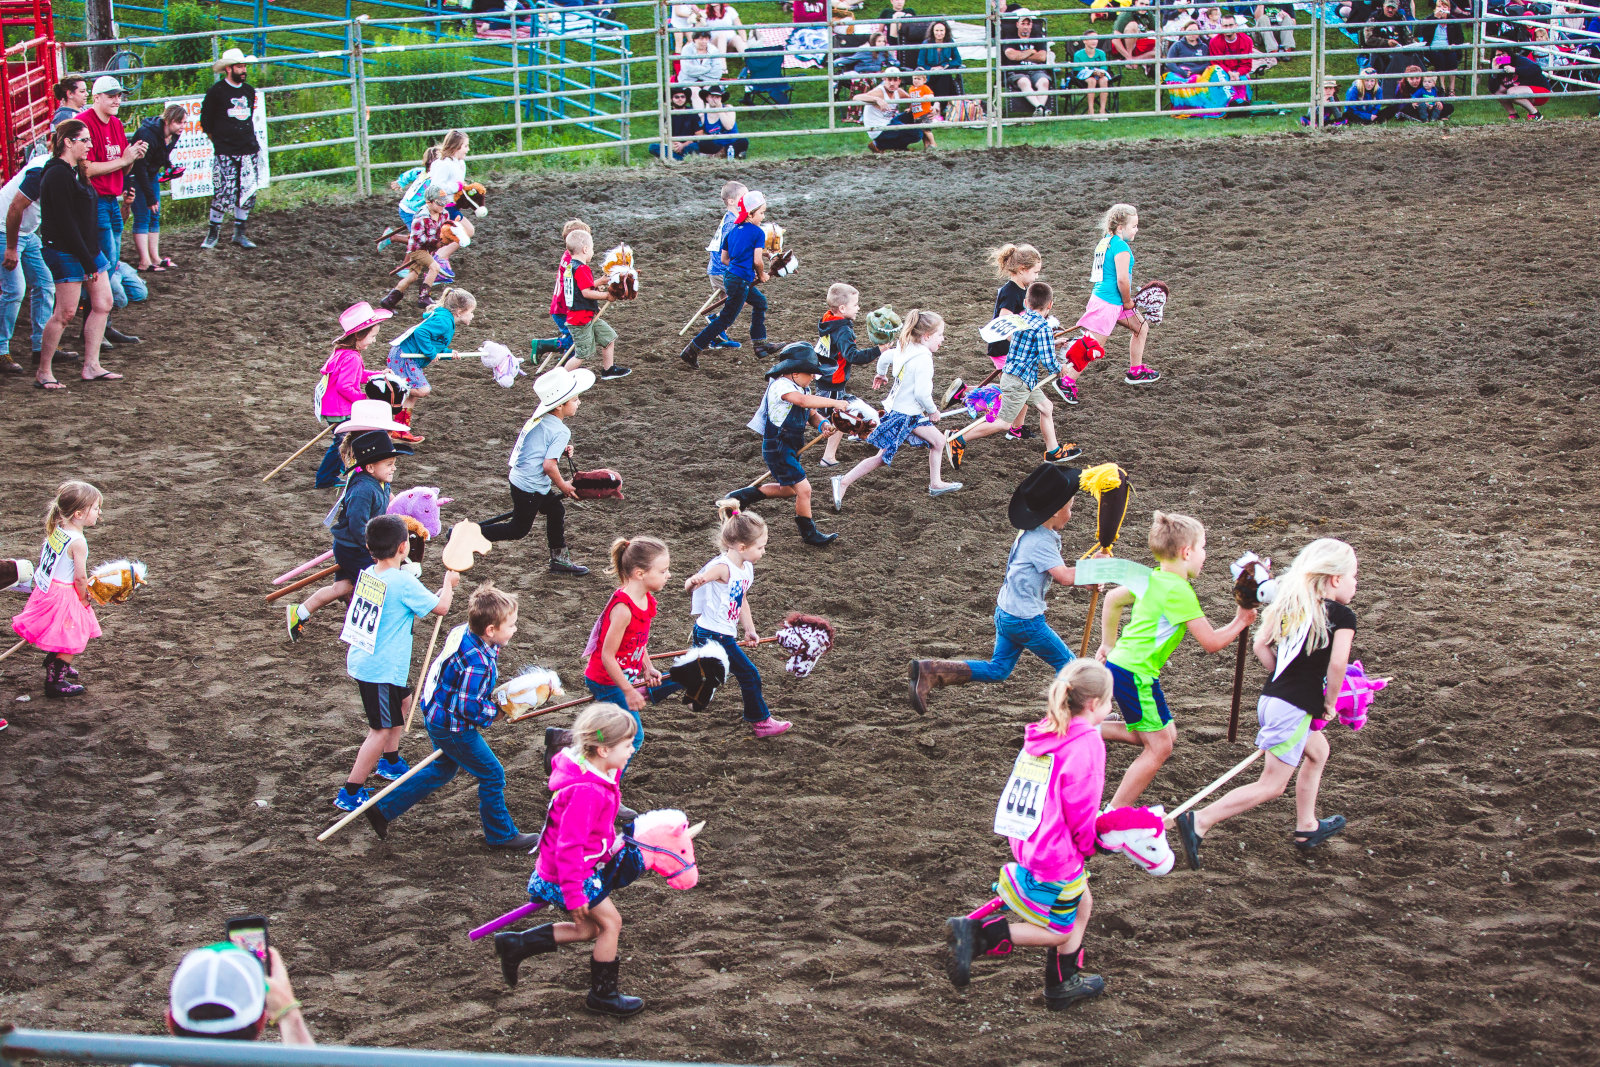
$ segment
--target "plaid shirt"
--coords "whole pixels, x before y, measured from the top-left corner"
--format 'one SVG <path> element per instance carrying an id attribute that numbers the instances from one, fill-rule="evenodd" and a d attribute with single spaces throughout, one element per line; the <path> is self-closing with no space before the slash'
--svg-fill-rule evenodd
<path id="1" fill-rule="evenodd" d="M 413 220 L 409 233 L 407 251 L 436 251 L 440 244 L 442 226 L 449 220 L 443 213 L 436 219 L 425 209 L 417 213 Z"/>
<path id="2" fill-rule="evenodd" d="M 1061 369 L 1052 331 L 1045 316 L 1031 309 L 1025 309 L 1022 314 L 1025 325 L 1012 334 L 1008 353 L 1003 371 L 1023 381 L 1029 390 L 1036 387 L 1041 378 L 1058 373 Z"/>
<path id="3" fill-rule="evenodd" d="M 464 633 L 459 649 L 442 663 L 438 684 L 424 706 L 426 725 L 452 733 L 459 733 L 471 728 L 491 725 L 499 710 L 490 697 L 496 683 L 498 648 L 487 644 L 469 629 Z"/>

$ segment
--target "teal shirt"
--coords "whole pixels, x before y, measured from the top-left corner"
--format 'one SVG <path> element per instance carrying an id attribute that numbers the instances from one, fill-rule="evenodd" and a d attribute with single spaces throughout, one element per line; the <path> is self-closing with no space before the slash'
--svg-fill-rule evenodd
<path id="1" fill-rule="evenodd" d="M 1102 239 L 1095 249 L 1092 268 L 1091 279 L 1094 283 L 1093 295 L 1109 303 L 1121 306 L 1124 301 L 1117 280 L 1116 257 L 1122 253 L 1128 253 L 1128 272 L 1131 286 L 1133 275 L 1134 258 L 1128 243 L 1119 236 L 1112 234 Z"/>
<path id="2" fill-rule="evenodd" d="M 1080 48 L 1072 54 L 1072 61 L 1076 65 L 1076 73 L 1081 79 L 1089 69 L 1104 69 L 1104 65 L 1107 61 L 1107 55 L 1104 50 L 1096 48 L 1093 52 Z"/>
<path id="3" fill-rule="evenodd" d="M 420 366 L 427 367 L 439 354 L 451 350 L 456 328 L 456 321 L 452 312 L 440 305 L 436 305 L 425 314 L 423 319 L 408 336 L 404 336 L 391 344 L 402 354 L 413 357 Z"/>

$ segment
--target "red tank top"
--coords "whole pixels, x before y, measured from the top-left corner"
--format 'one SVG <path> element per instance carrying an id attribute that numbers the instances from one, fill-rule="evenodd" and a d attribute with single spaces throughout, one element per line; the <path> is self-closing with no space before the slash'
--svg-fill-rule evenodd
<path id="1" fill-rule="evenodd" d="M 601 685 L 615 685 L 614 681 L 603 665 L 601 651 L 604 646 L 615 606 L 620 603 L 626 605 L 631 614 L 616 654 L 617 661 L 631 681 L 640 681 L 643 675 L 643 655 L 649 638 L 651 623 L 657 612 L 657 603 L 653 596 L 646 594 L 646 607 L 641 610 L 622 589 L 617 589 L 613 594 L 592 630 L 585 652 L 589 656 L 584 677 Z"/>

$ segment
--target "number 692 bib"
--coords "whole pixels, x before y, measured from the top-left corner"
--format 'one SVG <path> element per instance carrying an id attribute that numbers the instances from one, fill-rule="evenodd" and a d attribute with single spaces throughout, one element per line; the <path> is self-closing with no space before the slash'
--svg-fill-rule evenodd
<path id="1" fill-rule="evenodd" d="M 374 655 L 376 648 L 376 634 L 380 621 L 388 585 L 370 572 L 364 571 L 359 574 L 339 639 L 369 655 Z"/>
<path id="2" fill-rule="evenodd" d="M 993 827 L 995 834 L 1012 838 L 1025 839 L 1035 831 L 1042 821 L 1047 790 L 1053 768 L 1054 756 L 1032 756 L 1023 751 L 1018 754 L 1012 773 L 1006 784 L 997 807 Z"/>

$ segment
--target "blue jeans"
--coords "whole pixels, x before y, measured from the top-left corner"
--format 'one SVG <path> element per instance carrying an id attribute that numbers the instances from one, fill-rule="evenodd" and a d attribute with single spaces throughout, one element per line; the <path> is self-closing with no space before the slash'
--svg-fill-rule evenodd
<path id="1" fill-rule="evenodd" d="M 686 154 L 700 154 L 700 148 L 697 142 L 689 141 L 681 151 L 673 151 L 669 149 L 668 153 L 673 160 L 683 161 Z M 653 156 L 658 157 L 662 155 L 662 145 L 658 143 L 653 143 L 648 146 L 649 153 Z"/>
<path id="2" fill-rule="evenodd" d="M 486 838 L 490 845 L 509 843 L 519 832 L 505 804 L 505 771 L 489 745 L 478 730 L 470 728 L 459 733 L 437 730 L 429 723 L 427 730 L 430 740 L 443 755 L 411 777 L 376 805 L 378 811 L 387 820 L 394 820 L 427 795 L 450 781 L 461 767 L 478 779 L 479 811 Z"/>
<path id="3" fill-rule="evenodd" d="M 692 628 L 690 645 L 699 645 L 711 640 L 720 645 L 727 653 L 731 670 L 738 682 L 743 699 L 743 719 L 749 723 L 761 722 L 771 717 L 771 713 L 764 701 L 759 672 L 735 637 L 714 632 L 696 625 Z"/>
<path id="4" fill-rule="evenodd" d="M 331 488 L 336 484 L 342 471 L 342 459 L 340 455 L 341 435 L 335 434 L 333 442 L 325 453 L 315 475 L 314 488 Z"/>
<path id="5" fill-rule="evenodd" d="M 994 651 L 989 661 L 968 661 L 974 682 L 1002 681 L 1010 676 L 1023 650 L 1028 650 L 1051 665 L 1052 670 L 1058 672 L 1076 657 L 1048 624 L 1043 614 L 1024 619 L 1011 615 L 997 607 L 994 614 L 996 633 Z"/>
<path id="6" fill-rule="evenodd" d="M 123 220 L 118 197 L 100 195 L 98 199 L 97 208 L 100 243 L 100 249 L 109 264 L 114 264 L 119 260 L 121 251 Z"/>
<path id="7" fill-rule="evenodd" d="M 735 322 L 743 306 L 748 303 L 751 308 L 751 341 L 765 340 L 767 335 L 765 319 L 767 307 L 767 299 L 756 286 L 754 281 L 744 279 L 729 273 L 724 276 L 724 289 L 727 295 L 726 301 L 715 319 L 695 336 L 694 343 L 697 348 L 704 349 Z"/>
<path id="8" fill-rule="evenodd" d="M 31 290 L 31 341 L 33 353 L 41 350 L 44 324 L 50 319 L 54 305 L 54 280 L 42 256 L 42 242 L 37 233 L 19 235 L 18 246 L 19 265 L 11 271 L 0 270 L 0 332 L 0 354 L 9 354 L 10 343 L 25 292 Z"/>
<path id="9" fill-rule="evenodd" d="M 147 187 L 147 183 L 130 177 L 134 187 L 134 198 L 132 206 L 133 220 L 133 230 L 134 234 L 149 233 L 160 233 L 160 224 L 159 188 L 153 181 L 148 184 L 154 187 L 153 191 Z"/>
<path id="10" fill-rule="evenodd" d="M 131 302 L 142 302 L 148 298 L 148 285 L 133 267 L 121 261 L 115 261 L 107 273 L 113 299 L 113 309 L 125 308 Z"/>
<path id="11" fill-rule="evenodd" d="M 637 755 L 643 744 L 645 734 L 641 714 L 629 708 L 623 690 L 615 685 L 597 683 L 585 677 L 585 684 L 596 701 L 613 703 L 629 713 L 635 720 L 636 728 L 633 757 Z M 650 704 L 657 704 L 671 695 L 682 691 L 682 687 L 668 679 L 664 679 L 661 685 L 649 688 L 646 693 L 646 701 Z"/>
<path id="12" fill-rule="evenodd" d="M 558 330 L 558 337 L 565 348 L 573 348 L 574 342 L 567 324 L 565 314 L 552 314 L 551 317 Z"/>

